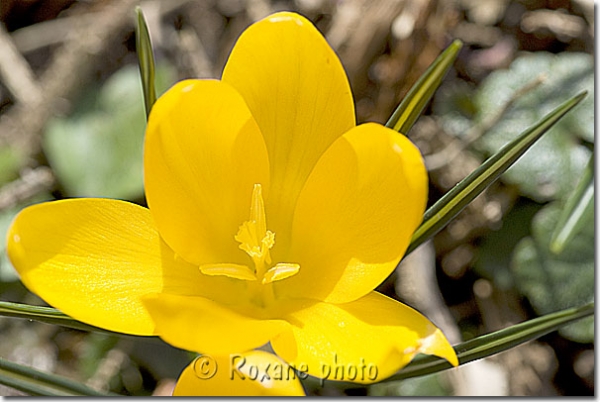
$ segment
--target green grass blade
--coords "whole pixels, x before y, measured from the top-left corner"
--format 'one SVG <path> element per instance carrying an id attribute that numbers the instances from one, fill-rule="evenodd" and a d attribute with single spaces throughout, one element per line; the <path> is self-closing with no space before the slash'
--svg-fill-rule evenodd
<path id="1" fill-rule="evenodd" d="M 487 357 L 512 348 L 531 340 L 538 338 L 559 328 L 569 323 L 594 314 L 594 302 L 583 306 L 564 310 L 533 319 L 462 343 L 454 347 L 461 365 L 476 360 Z M 416 358 L 406 367 L 394 375 L 384 380 L 383 382 L 395 381 L 430 374 L 447 369 L 452 368 L 450 364 L 439 358 L 421 355 Z"/>
<path id="2" fill-rule="evenodd" d="M 48 307 L 34 306 L 24 304 L 0 301 L 0 316 L 28 319 L 50 324 L 58 325 L 70 328 L 81 330 L 97 332 L 103 332 L 112 334 L 123 335 L 117 333 L 105 330 L 89 325 L 85 324 L 70 317 L 56 309 Z"/>
<path id="3" fill-rule="evenodd" d="M 434 61 L 426 71 L 412 87 L 396 109 L 386 124 L 386 126 L 402 133 L 406 135 L 410 130 L 417 119 L 441 83 L 443 78 L 452 65 L 462 47 L 462 42 L 459 40 L 454 40 L 450 46 Z"/>
<path id="4" fill-rule="evenodd" d="M 136 49 L 138 58 L 145 104 L 146 115 L 149 116 L 152 107 L 156 100 L 155 79 L 155 67 L 154 56 L 149 33 L 145 18 L 141 9 L 138 5 L 135 10 L 136 10 L 137 21 L 136 26 Z"/>
<path id="5" fill-rule="evenodd" d="M 580 102 L 586 96 L 587 92 L 582 92 L 564 103 L 546 116 L 539 122 L 521 134 L 488 159 L 479 167 L 449 191 L 431 207 L 425 212 L 422 223 L 414 233 L 406 253 L 407 255 L 438 232 L 469 204 L 476 197 L 491 184 L 521 156 L 545 133 L 563 116 Z"/>
<path id="6" fill-rule="evenodd" d="M 106 393 L 102 393 L 92 389 L 82 384 L 64 377 L 42 372 L 32 368 L 14 363 L 0 358 L 0 384 L 14 388 L 33 396 L 117 396 L 117 394 Z"/>
<path id="7" fill-rule="evenodd" d="M 584 225 L 589 223 L 589 218 L 594 206 L 594 156 L 592 155 L 576 188 L 567 201 L 564 209 L 560 216 L 558 223 L 553 233 L 550 245 L 550 250 L 555 254 L 560 254 L 569 242 L 580 230 Z"/>

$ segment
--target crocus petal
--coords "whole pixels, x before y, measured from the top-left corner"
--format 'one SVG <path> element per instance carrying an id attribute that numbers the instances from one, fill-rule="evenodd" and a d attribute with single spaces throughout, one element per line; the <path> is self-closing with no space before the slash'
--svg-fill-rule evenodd
<path id="1" fill-rule="evenodd" d="M 271 181 L 271 194 L 266 202 L 269 228 L 277 233 L 287 231 L 290 224 L 295 202 L 314 164 L 333 141 L 355 125 L 354 106 L 349 83 L 338 57 L 312 23 L 298 14 L 285 12 L 274 14 L 254 24 L 242 33 L 232 51 L 225 68 L 222 79 L 232 85 L 244 98 L 264 137 L 270 159 Z M 279 243 L 286 241 L 280 236 Z"/>
<path id="2" fill-rule="evenodd" d="M 283 257 L 273 253 L 273 259 L 295 262 L 301 266 L 298 274 L 277 284 L 279 294 L 295 297 L 315 298 L 336 303 L 352 301 L 370 292 L 392 272 L 407 248 L 411 237 L 421 220 L 426 205 L 427 187 L 427 175 L 419 150 L 403 135 L 377 124 L 369 123 L 352 129 L 332 145 L 317 164 L 299 198 L 294 218 L 291 252 Z"/>
<path id="3" fill-rule="evenodd" d="M 202 297 L 190 297 L 166 294 L 158 294 L 145 297 L 144 302 L 156 324 L 157 332 L 162 339 L 176 347 L 201 353 L 206 352 L 213 354 L 225 354 L 245 351 L 259 347 L 267 343 L 273 337 L 290 326 L 285 320 L 255 318 L 248 314 L 241 314 L 228 308 L 224 305 Z"/>
<path id="4" fill-rule="evenodd" d="M 255 184 L 261 184 L 264 192 L 268 192 L 268 158 L 262 137 L 241 96 L 227 84 L 212 80 L 187 80 L 177 84 L 154 103 L 149 120 L 146 135 L 144 164 L 146 193 L 148 204 L 162 237 L 178 255 L 193 264 L 228 263 L 247 265 L 250 261 L 245 253 L 240 251 L 234 237 L 240 225 L 248 219 L 252 191 Z"/>
<path id="5" fill-rule="evenodd" d="M 302 386 L 296 374 L 288 365 L 273 354 L 263 351 L 256 350 L 240 354 L 214 356 L 210 355 L 200 356 L 184 369 L 178 380 L 173 393 L 174 396 L 306 396 Z"/>
<path id="6" fill-rule="evenodd" d="M 154 323 L 139 299 L 145 294 L 166 291 L 184 294 L 195 294 L 212 288 L 205 285 L 197 268 L 175 258 L 174 254 L 160 238 L 148 209 L 122 201 L 102 199 L 70 199 L 31 206 L 21 211 L 12 223 L 7 236 L 7 249 L 9 258 L 26 286 L 49 304 L 80 321 L 113 331 L 139 335 L 154 335 Z"/>
<path id="7" fill-rule="evenodd" d="M 417 353 L 431 354 L 444 358 L 454 365 L 458 364 L 455 352 L 439 329 L 423 316 L 408 306 L 373 291 L 359 300 L 345 304 L 337 305 L 321 302 L 313 302 L 290 314 L 286 318 L 293 326 L 291 331 L 286 331 L 271 341 L 274 351 L 291 365 L 320 378 L 367 383 L 379 381 L 391 375 L 410 362 Z"/>

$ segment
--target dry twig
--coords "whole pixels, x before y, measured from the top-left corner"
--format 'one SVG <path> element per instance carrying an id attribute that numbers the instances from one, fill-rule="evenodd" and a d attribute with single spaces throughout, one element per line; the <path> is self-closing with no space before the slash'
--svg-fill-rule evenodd
<path id="1" fill-rule="evenodd" d="M 133 8 L 138 0 L 104 1 L 104 8 L 102 12 L 97 13 L 97 17 L 93 24 L 84 19 L 77 21 L 64 43 L 54 54 L 52 61 L 39 80 L 42 96 L 27 102 L 15 105 L 6 113 L 0 117 L 0 145 L 9 144 L 31 158 L 40 152 L 41 144 L 41 133 L 47 121 L 64 107 L 65 102 L 73 98 L 77 89 L 81 88 L 90 75 L 94 62 L 114 40 L 124 26 L 133 23 Z M 28 165 L 34 165 L 33 160 Z"/>

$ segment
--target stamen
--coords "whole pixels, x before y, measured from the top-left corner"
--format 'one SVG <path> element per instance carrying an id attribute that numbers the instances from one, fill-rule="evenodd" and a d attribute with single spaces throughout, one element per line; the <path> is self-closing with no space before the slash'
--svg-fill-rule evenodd
<path id="1" fill-rule="evenodd" d="M 209 264 L 201 265 L 199 268 L 202 273 L 206 275 L 212 276 L 216 276 L 221 275 L 237 279 L 252 281 L 258 280 L 252 269 L 244 265 L 235 264 L 231 263 L 217 263 L 215 264 Z"/>
<path id="2" fill-rule="evenodd" d="M 273 267 L 266 272 L 262 280 L 262 284 L 265 284 L 284 279 L 288 278 L 298 273 L 300 269 L 300 265 L 293 263 L 278 263 Z"/>

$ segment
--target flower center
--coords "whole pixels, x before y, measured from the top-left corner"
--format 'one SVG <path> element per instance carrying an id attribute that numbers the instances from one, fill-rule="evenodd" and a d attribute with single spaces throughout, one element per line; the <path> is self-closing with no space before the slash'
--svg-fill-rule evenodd
<path id="1" fill-rule="evenodd" d="M 262 188 L 260 184 L 255 184 L 253 189 L 250 208 L 250 217 L 248 221 L 243 222 L 234 238 L 240 243 L 239 248 L 245 252 L 251 257 L 254 264 L 254 270 L 245 265 L 230 263 L 206 264 L 200 266 L 200 271 L 207 275 L 221 275 L 241 280 L 252 281 L 259 281 L 263 285 L 288 278 L 298 273 L 300 268 L 299 264 L 282 262 L 271 266 L 270 250 L 275 243 L 275 233 L 267 230 Z"/>

